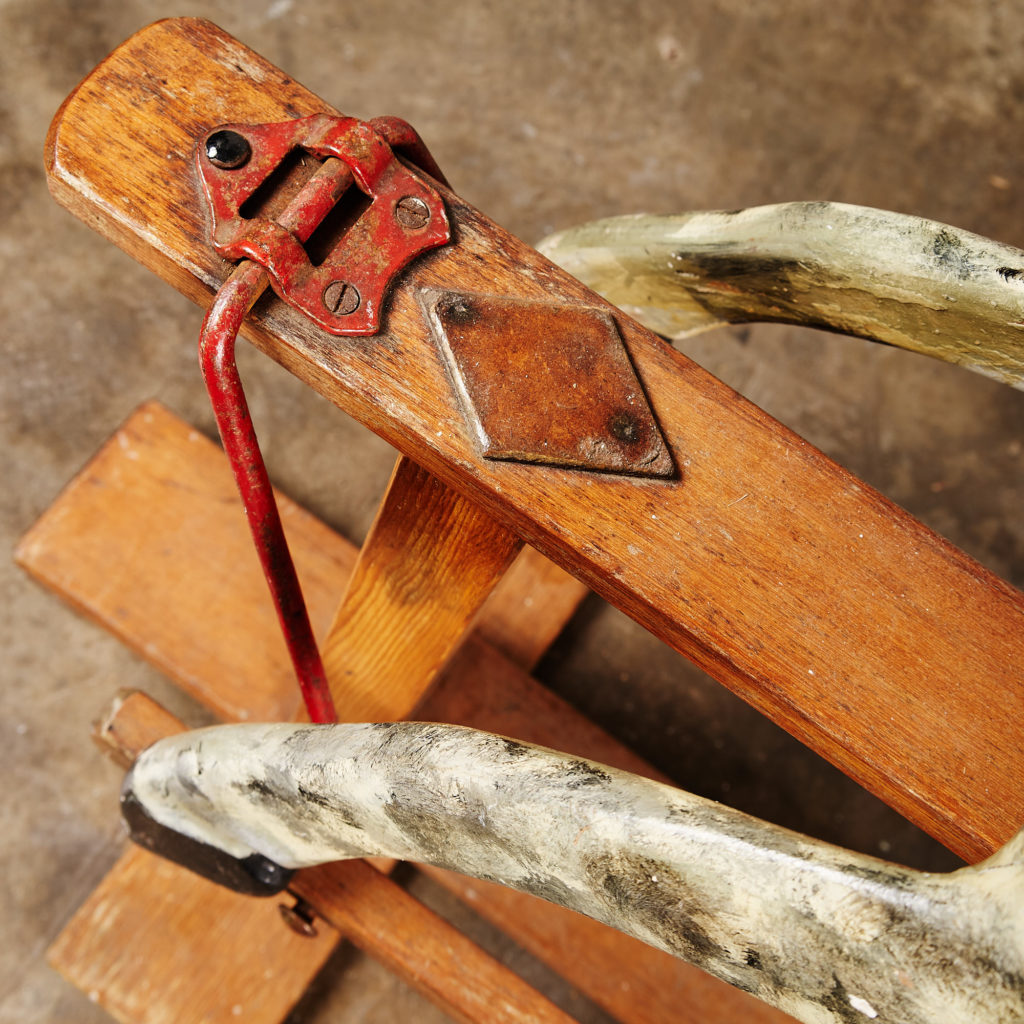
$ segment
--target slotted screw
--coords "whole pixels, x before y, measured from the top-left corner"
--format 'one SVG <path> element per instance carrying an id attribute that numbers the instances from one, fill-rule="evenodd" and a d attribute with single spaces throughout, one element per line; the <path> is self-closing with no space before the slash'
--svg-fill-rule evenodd
<path id="1" fill-rule="evenodd" d="M 405 196 L 396 204 L 395 217 L 401 226 L 411 229 L 416 229 L 424 227 L 430 219 L 430 210 L 424 201 L 414 196 Z"/>
<path id="2" fill-rule="evenodd" d="M 347 282 L 341 281 L 333 281 L 325 288 L 322 296 L 322 300 L 325 306 L 330 312 L 341 315 L 347 315 L 353 313 L 359 307 L 361 299 L 359 292 L 354 286 Z"/>

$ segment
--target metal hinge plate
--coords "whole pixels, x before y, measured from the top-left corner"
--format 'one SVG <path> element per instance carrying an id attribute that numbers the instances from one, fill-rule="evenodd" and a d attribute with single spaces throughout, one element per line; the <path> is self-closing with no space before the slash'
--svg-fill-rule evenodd
<path id="1" fill-rule="evenodd" d="M 369 123 L 348 117 L 317 115 L 278 124 L 223 124 L 208 135 L 196 154 L 198 169 L 213 218 L 212 242 L 219 255 L 231 260 L 250 258 L 266 268 L 276 293 L 328 332 L 340 335 L 370 335 L 379 331 L 381 304 L 393 278 L 415 257 L 450 240 L 450 229 L 443 201 L 435 189 L 395 158 L 392 145 L 417 146 L 416 134 L 395 118 Z M 348 165 L 357 188 L 373 202 L 346 229 L 320 265 L 314 265 L 296 234 L 275 221 L 259 214 L 247 216 L 246 205 L 293 151 L 303 151 L 321 159 L 333 157 Z M 331 198 L 339 199 L 343 189 Z"/>

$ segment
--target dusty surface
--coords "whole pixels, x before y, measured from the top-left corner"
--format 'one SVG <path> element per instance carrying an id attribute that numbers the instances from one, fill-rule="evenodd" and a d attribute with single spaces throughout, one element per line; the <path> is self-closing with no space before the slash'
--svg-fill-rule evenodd
<path id="1" fill-rule="evenodd" d="M 598 3 L 317 4 L 300 0 L 265 0 L 246 9 L 222 1 L 174 11 L 208 16 L 341 108 L 356 115 L 400 114 L 417 125 L 458 190 L 503 225 L 529 241 L 586 219 L 642 210 L 659 213 L 825 198 L 926 216 L 1024 247 L 1024 159 L 1021 155 L 1024 13 L 986 2 L 856 3 L 768 5 L 718 0 L 701 5 Z M 46 126 L 63 97 L 98 60 L 135 29 L 170 12 L 154 2 L 101 5 L 5 0 L 0 5 L 0 259 L 6 284 L 0 296 L 0 425 L 4 478 L 0 514 L 6 551 L 132 407 L 154 395 L 209 433 L 213 425 L 194 359 L 199 311 L 53 204 L 46 192 L 40 155 Z M 152 670 L 33 585 L 7 561 L 0 563 L 3 659 L 0 950 L 0 1022 L 107 1019 L 45 967 L 44 948 L 119 849 L 115 772 L 100 761 L 87 739 L 88 724 L 117 686 L 140 685 L 198 721 Z M 757 327 L 704 336 L 687 344 L 688 353 L 1013 583 L 1024 584 L 1024 394 L 911 354 L 797 329 Z M 620 616 L 592 599 L 541 668 L 543 677 L 686 787 L 829 840 L 922 867 L 949 867 L 951 857 Z M 245 352 L 241 365 L 272 474 L 288 492 L 351 537 L 361 538 L 391 469 L 391 451 L 274 366 Z M 346 952 L 295 1015 L 296 1020 L 379 1022 L 440 1017 L 375 965 Z M 479 932 L 515 967 L 544 974 L 482 927 Z M 554 986 L 570 1011 L 590 1020 L 602 1019 L 569 991 Z"/>

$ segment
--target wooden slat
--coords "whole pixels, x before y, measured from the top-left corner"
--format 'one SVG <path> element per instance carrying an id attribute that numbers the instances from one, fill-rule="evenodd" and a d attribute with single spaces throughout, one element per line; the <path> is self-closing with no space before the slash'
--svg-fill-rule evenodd
<path id="1" fill-rule="evenodd" d="M 572 1022 L 570 1017 L 558 1009 L 523 980 L 489 956 L 444 919 L 438 917 L 364 860 L 351 860 L 306 870 L 297 875 L 291 888 L 356 945 L 379 960 L 458 1021 L 476 1024 L 527 1022 Z"/>
<path id="2" fill-rule="evenodd" d="M 258 709 L 278 709 L 284 719 L 297 708 L 296 688 L 284 653 L 263 642 L 263 635 L 279 633 L 222 452 L 159 406 L 150 403 L 131 417 L 28 533 L 17 551 L 21 564 L 38 579 L 145 655 L 226 719 L 237 684 L 225 667 L 248 682 L 244 693 Z M 735 1020 L 780 1024 L 789 1018 L 681 962 L 579 916 L 523 895 L 446 874 L 441 881 L 625 1024 L 659 1024 L 667 1019 L 703 1024 Z M 502 639 L 509 633 L 499 612 L 507 608 L 527 635 L 517 641 L 525 664 L 536 660 L 552 632 L 551 619 L 564 620 L 581 596 L 581 588 L 554 569 L 531 590 L 529 568 L 522 557 L 499 585 L 482 614 L 476 633 L 456 656 L 419 712 L 423 718 L 452 721 L 544 742 L 651 775 L 654 771 L 487 645 L 488 630 Z M 326 623 L 333 597 L 344 585 L 344 567 L 354 564 L 356 549 L 280 496 L 281 509 L 316 621 Z M 88 946 L 61 939 L 54 948 L 54 965 L 86 991 L 116 995 L 141 984 L 132 934 L 120 933 Z M 289 972 L 246 989 L 249 1022 L 274 1024 L 283 986 L 292 985 L 289 999 L 297 1000 L 323 960 L 311 955 L 289 965 Z M 149 901 L 153 916 L 170 915 L 181 939 L 223 965 L 228 978 L 231 958 L 248 954 L 221 933 L 221 921 L 235 930 L 233 914 L 207 919 L 196 913 L 196 934 L 186 934 L 179 911 L 155 898 Z M 176 973 L 162 989 L 163 961 L 151 960 L 146 982 L 150 996 L 173 1019 Z M 162 885 L 161 876 L 140 881 L 138 863 L 124 888 L 115 885 L 120 865 L 108 877 L 101 906 L 113 907 L 118 893 L 130 900 L 147 884 Z M 233 631 L 210 631 L 192 595 L 214 593 Z M 175 907 L 205 900 L 206 886 L 184 874 L 177 882 Z M 74 936 L 86 932 L 97 905 L 90 900 L 68 926 Z M 131 551 L 132 571 L 118 570 L 118 557 Z M 273 997 L 260 1002 L 261 984 L 276 988 Z M 189 580 L 188 588 L 172 585 L 178 577 Z"/>
<path id="3" fill-rule="evenodd" d="M 458 199 L 444 193 L 457 242 L 415 263 L 394 288 L 382 335 L 372 343 L 338 345 L 288 307 L 272 300 L 260 306 L 247 332 L 257 345 L 449 485 L 481 503 L 493 515 L 957 852 L 975 860 L 1009 839 L 1024 818 L 1024 764 L 1018 756 L 1024 712 L 1024 600 L 1014 591 L 725 386 Z M 207 223 L 190 166 L 197 139 L 218 122 L 274 121 L 331 109 L 321 100 L 210 24 L 188 19 L 152 25 L 120 48 L 66 101 L 48 140 L 49 180 L 57 199 L 203 305 L 228 269 L 207 244 Z M 423 307 L 430 289 L 487 293 L 551 303 L 576 302 L 612 311 L 680 472 L 674 480 L 639 479 L 483 459 L 458 402 Z"/>
<path id="4" fill-rule="evenodd" d="M 462 640 L 490 593 L 522 548 L 522 541 L 480 509 L 405 457 L 400 457 L 373 525 L 366 538 L 321 652 L 340 721 L 385 721 L 408 718 Z"/>
<path id="5" fill-rule="evenodd" d="M 61 932 L 47 954 L 50 964 L 123 1024 L 181 1024 L 186 1021 L 201 1021 L 205 1024 L 236 1024 L 241 1020 L 258 1024 L 280 1024 L 336 947 L 339 934 L 326 924 L 315 938 L 300 937 L 282 924 L 276 900 L 245 899 L 143 849 L 130 846 Z"/>
<path id="6" fill-rule="evenodd" d="M 139 691 L 123 690 L 114 701 L 103 717 L 94 723 L 92 735 L 94 742 L 105 755 L 124 769 L 129 769 L 140 752 L 160 738 L 185 730 L 183 723 L 161 705 Z"/>

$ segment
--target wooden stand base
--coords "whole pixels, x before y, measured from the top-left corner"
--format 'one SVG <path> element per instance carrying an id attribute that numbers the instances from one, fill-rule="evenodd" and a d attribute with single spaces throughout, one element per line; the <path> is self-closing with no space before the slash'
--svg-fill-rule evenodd
<path id="1" fill-rule="evenodd" d="M 25 537 L 16 558 L 37 579 L 104 626 L 225 720 L 288 720 L 298 713 L 297 692 L 225 460 L 217 448 L 158 405 L 146 405 L 132 416 Z M 326 924 L 315 939 L 298 936 L 283 925 L 274 903 L 237 897 L 136 849 L 120 860 L 55 941 L 49 956 L 55 967 L 123 1022 L 232 1021 L 277 1022 L 293 1007 L 342 936 Z M 553 640 L 586 591 L 528 549 L 505 575 L 477 617 L 475 632 L 460 646 L 414 713 L 418 718 L 467 724 L 563 749 L 655 777 L 655 771 L 528 676 L 527 671 Z M 782 1022 L 790 1018 L 684 964 L 590 920 L 519 893 L 431 869 L 429 873 L 623 1022 L 710 1021 Z M 355 548 L 283 497 L 280 507 L 316 629 L 323 635 L 357 558 Z M 466 979 L 455 970 L 434 972 L 422 990 L 462 1020 L 558 1020 L 556 1009 L 525 996 L 500 1012 L 458 999 Z M 380 915 L 361 930 L 361 944 L 415 983 L 414 969 L 395 959 L 396 923 L 380 902 Z"/>

